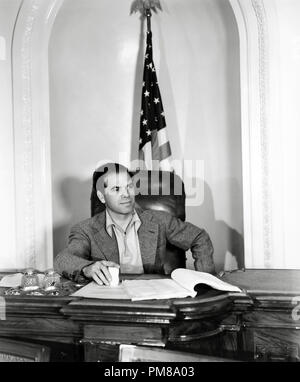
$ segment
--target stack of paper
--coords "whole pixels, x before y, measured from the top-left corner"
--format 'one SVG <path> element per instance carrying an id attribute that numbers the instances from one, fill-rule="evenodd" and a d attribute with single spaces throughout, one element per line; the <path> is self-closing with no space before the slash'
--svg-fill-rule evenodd
<path id="1" fill-rule="evenodd" d="M 122 285 L 122 284 L 115 287 L 99 285 L 94 282 L 90 282 L 90 283 L 80 289 L 71 295 L 72 296 L 83 297 L 88 298 L 111 299 L 130 299 L 130 298 L 126 291 Z"/>
<path id="2" fill-rule="evenodd" d="M 188 297 L 195 297 L 197 293 L 194 291 L 188 290 L 183 287 L 175 282 L 171 279 L 154 279 L 152 280 L 125 280 L 123 283 L 125 289 L 132 301 L 155 299 L 181 298 Z"/>
<path id="3" fill-rule="evenodd" d="M 130 299 L 134 301 L 156 299 L 181 298 L 189 296 L 193 297 L 197 295 L 195 291 L 190 291 L 182 287 L 171 279 L 155 279 L 151 280 L 126 280 L 122 282 L 122 284 L 116 287 L 105 286 L 101 286 L 93 282 L 90 283 L 71 295 L 74 296 L 89 298 L 110 299 Z"/>

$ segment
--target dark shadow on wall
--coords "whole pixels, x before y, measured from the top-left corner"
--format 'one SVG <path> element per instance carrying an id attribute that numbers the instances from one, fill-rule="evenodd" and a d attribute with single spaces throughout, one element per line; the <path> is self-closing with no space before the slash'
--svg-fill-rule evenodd
<path id="1" fill-rule="evenodd" d="M 67 246 L 71 226 L 85 219 L 90 217 L 90 197 L 92 186 L 92 179 L 86 181 L 82 181 L 74 177 L 67 177 L 61 181 L 61 182 L 58 186 L 59 193 L 61 198 L 61 204 L 65 207 L 66 213 L 68 217 L 64 224 L 56 225 L 53 228 L 53 249 L 54 257 L 63 249 Z"/>
<path id="2" fill-rule="evenodd" d="M 216 219 L 215 214 L 213 198 L 211 189 L 206 182 L 204 182 L 202 191 L 204 192 L 203 203 L 198 206 L 188 207 L 188 194 L 187 197 L 187 209 L 193 209 L 193 214 L 195 214 L 195 209 L 196 209 L 199 225 L 207 231 L 212 241 L 214 248 L 214 259 L 217 272 L 224 270 L 229 270 L 244 269 L 244 240 L 242 235 L 235 229 L 229 226 L 225 221 Z M 237 211 L 241 210 L 240 199 L 237 194 L 241 194 L 241 190 L 237 190 L 237 185 L 235 181 L 229 179 L 228 182 L 231 182 L 230 188 L 232 191 L 232 200 L 237 200 Z M 236 194 L 237 199 L 234 198 Z"/>

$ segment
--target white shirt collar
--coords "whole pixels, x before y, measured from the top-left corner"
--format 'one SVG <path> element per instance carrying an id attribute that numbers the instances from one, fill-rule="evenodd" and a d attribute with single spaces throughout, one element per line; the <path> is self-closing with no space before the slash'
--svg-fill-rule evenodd
<path id="1" fill-rule="evenodd" d="M 124 231 L 113 219 L 107 210 L 106 208 L 106 230 L 108 234 L 112 237 L 113 233 L 112 232 L 113 227 L 115 227 L 120 230 L 124 232 Z M 141 223 L 141 221 L 135 209 L 134 209 L 132 213 L 132 217 L 129 224 L 128 223 L 128 227 L 134 226 L 135 224 L 137 229 L 140 227 Z"/>

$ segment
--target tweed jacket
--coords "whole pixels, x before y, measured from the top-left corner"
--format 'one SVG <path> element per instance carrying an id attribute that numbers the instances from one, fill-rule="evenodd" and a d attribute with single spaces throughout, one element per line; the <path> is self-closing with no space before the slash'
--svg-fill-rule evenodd
<path id="1" fill-rule="evenodd" d="M 142 260 L 145 273 L 164 273 L 163 265 L 161 261 L 162 256 L 166 248 L 167 241 L 172 244 L 184 250 L 191 249 L 192 255 L 195 261 L 195 269 L 201 271 L 212 273 L 214 272 L 213 252 L 213 247 L 210 239 L 206 231 L 197 227 L 191 223 L 185 222 L 163 211 L 159 211 L 136 209 L 141 221 L 141 225 L 138 231 L 138 235 Z M 54 269 L 65 277 L 72 279 L 76 281 L 82 277 L 82 268 L 96 261 L 103 260 L 107 260 L 119 263 L 119 254 L 116 236 L 111 237 L 106 230 L 106 216 L 104 211 L 73 226 L 70 232 L 68 246 L 56 256 L 54 263 Z"/>

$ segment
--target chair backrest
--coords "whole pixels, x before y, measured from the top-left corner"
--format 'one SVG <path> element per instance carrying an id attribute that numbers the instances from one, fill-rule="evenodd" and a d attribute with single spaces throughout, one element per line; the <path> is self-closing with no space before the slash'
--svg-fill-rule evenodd
<path id="1" fill-rule="evenodd" d="M 185 221 L 185 194 L 184 185 L 179 176 L 171 172 L 163 171 L 150 171 L 142 170 L 131 174 L 135 185 L 136 193 L 136 205 L 143 209 L 147 209 L 165 211 L 178 218 Z M 166 252 L 161 260 L 164 265 L 165 274 L 170 274 L 174 269 L 186 266 L 186 257 L 184 251 L 168 243 Z M 93 175 L 93 181 L 91 197 L 91 216 L 101 212 L 105 209 L 105 206 L 102 204 L 97 196 L 96 184 L 100 174 L 96 170 Z"/>
<path id="2" fill-rule="evenodd" d="M 119 362 L 237 362 L 235 360 L 198 354 L 179 351 L 173 350 L 168 350 L 161 348 L 150 347 L 121 344 L 119 348 Z"/>
<path id="3" fill-rule="evenodd" d="M 27 342 L 12 340 L 4 338 L 0 338 L 0 362 L 49 362 L 50 358 L 50 349 L 43 345 L 29 343 Z"/>

